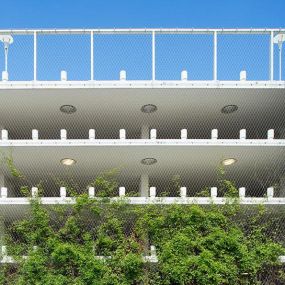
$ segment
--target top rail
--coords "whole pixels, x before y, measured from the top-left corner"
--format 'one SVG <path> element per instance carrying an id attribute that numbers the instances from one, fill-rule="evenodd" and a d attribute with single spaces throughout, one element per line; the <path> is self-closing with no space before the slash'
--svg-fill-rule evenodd
<path id="1" fill-rule="evenodd" d="M 113 29 L 1 29 L 0 33 L 5 34 L 11 34 L 9 33 L 20 35 L 34 34 L 35 32 L 39 34 L 88 34 L 91 32 L 95 33 L 108 34 L 143 34 L 148 33 L 150 34 L 154 32 L 158 34 L 180 34 L 178 33 L 187 34 L 211 34 L 215 32 L 221 34 L 269 34 L 272 32 L 285 32 L 285 28 L 246 28 L 242 29 L 238 28 L 225 29 L 217 28 L 219 29 L 211 28 L 208 29 L 206 28 L 201 29 L 197 28 L 128 28 L 115 28 Z"/>

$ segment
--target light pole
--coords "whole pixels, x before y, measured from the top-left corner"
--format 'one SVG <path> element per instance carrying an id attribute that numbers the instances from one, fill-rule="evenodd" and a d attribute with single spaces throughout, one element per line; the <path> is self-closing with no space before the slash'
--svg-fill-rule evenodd
<path id="1" fill-rule="evenodd" d="M 274 43 L 277 44 L 278 44 L 279 50 L 279 79 L 281 82 L 282 78 L 282 47 L 283 43 L 285 40 L 285 35 L 284 33 L 281 33 L 277 34 L 274 38 Z"/>

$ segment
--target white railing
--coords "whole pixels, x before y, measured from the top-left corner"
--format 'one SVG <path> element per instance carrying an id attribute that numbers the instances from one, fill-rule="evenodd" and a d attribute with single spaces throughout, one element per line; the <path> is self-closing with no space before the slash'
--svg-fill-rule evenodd
<path id="1" fill-rule="evenodd" d="M 26 81 L 65 80 L 69 79 L 73 81 L 113 80 L 118 79 L 120 70 L 124 71 L 124 79 L 139 80 L 173 80 L 177 79 L 188 80 L 246 80 L 248 75 L 249 80 L 271 81 L 284 79 L 282 75 L 282 44 L 285 40 L 285 29 L 42 29 L 35 30 L 0 30 L 0 40 L 3 44 L 4 50 L 0 54 L 0 66 L 3 81 Z"/>

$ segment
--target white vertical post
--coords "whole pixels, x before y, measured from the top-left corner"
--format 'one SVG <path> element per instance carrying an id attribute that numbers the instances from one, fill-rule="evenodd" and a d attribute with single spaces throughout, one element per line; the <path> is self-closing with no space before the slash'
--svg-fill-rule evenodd
<path id="1" fill-rule="evenodd" d="M 119 134 L 120 139 L 122 140 L 126 139 L 126 130 L 124 129 L 120 129 Z"/>
<path id="2" fill-rule="evenodd" d="M 246 81 L 247 79 L 247 72 L 244 70 L 243 69 L 240 73 L 240 81 Z"/>
<path id="3" fill-rule="evenodd" d="M 153 29 L 152 34 L 152 79 L 154 82 L 156 73 L 155 68 L 156 57 L 155 50 L 155 32 Z"/>
<path id="4" fill-rule="evenodd" d="M 67 81 L 67 72 L 68 71 L 62 70 L 60 74 L 61 74 L 60 79 L 61 77 L 61 81 Z"/>
<path id="5" fill-rule="evenodd" d="M 37 79 L 37 33 L 38 32 L 34 31 L 34 81 L 38 80 Z"/>
<path id="6" fill-rule="evenodd" d="M 215 31 L 214 34 L 214 50 L 213 57 L 214 55 L 213 62 L 213 80 L 216 81 L 217 79 L 217 31 Z"/>
<path id="7" fill-rule="evenodd" d="M 95 196 L 95 188 L 93 187 L 89 187 L 88 192 L 89 199 L 90 198 L 94 198 Z"/>
<path id="8" fill-rule="evenodd" d="M 273 140 L 274 138 L 274 129 L 270 129 L 269 131 L 268 129 L 267 136 L 268 141 L 269 140 Z"/>
<path id="9" fill-rule="evenodd" d="M 90 80 L 94 80 L 94 33 L 95 32 L 91 31 L 91 35 L 90 46 L 91 50 L 90 55 Z"/>
<path id="10" fill-rule="evenodd" d="M 211 194 L 211 198 L 217 198 L 217 187 L 211 187 L 211 192 L 210 190 Z"/>
<path id="11" fill-rule="evenodd" d="M 245 140 L 246 138 L 246 129 L 241 129 L 240 132 L 240 138 L 241 140 Z"/>
<path id="12" fill-rule="evenodd" d="M 60 187 L 60 197 L 62 198 L 66 198 L 66 187 Z"/>
<path id="13" fill-rule="evenodd" d="M 239 197 L 241 198 L 245 198 L 246 188 L 245 187 L 241 187 L 240 189 L 239 187 Z"/>
<path id="14" fill-rule="evenodd" d="M 275 32 L 271 31 L 270 36 L 270 80 L 273 81 L 274 79 L 274 33 Z"/>
<path id="15" fill-rule="evenodd" d="M 89 129 L 89 139 L 91 140 L 95 140 L 95 136 L 96 138 L 95 133 L 95 129 Z"/>
<path id="16" fill-rule="evenodd" d="M 125 81 L 126 79 L 126 75 L 127 77 L 126 72 L 125 70 L 121 70 L 119 76 L 121 81 Z"/>
<path id="17" fill-rule="evenodd" d="M 3 129 L 1 131 L 1 139 L 4 140 L 8 140 L 8 131 L 9 130 Z"/>
<path id="18" fill-rule="evenodd" d="M 279 45 L 279 79 L 281 82 L 282 78 L 282 43 L 280 47 Z"/>
<path id="19" fill-rule="evenodd" d="M 152 140 L 156 140 L 157 136 L 157 130 L 155 129 L 151 129 L 150 134 L 150 139 Z"/>
<path id="20" fill-rule="evenodd" d="M 180 194 L 181 198 L 186 198 L 187 192 L 187 188 L 185 187 L 181 187 L 180 190 Z"/>
<path id="21" fill-rule="evenodd" d="M 146 197 L 148 196 L 149 182 L 149 178 L 148 174 L 142 174 L 140 178 L 140 196 L 142 197 Z"/>
<path id="22" fill-rule="evenodd" d="M 67 138 L 67 131 L 65 129 L 61 129 L 60 132 L 61 140 L 66 140 Z"/>
<path id="23" fill-rule="evenodd" d="M 120 197 L 124 197 L 125 195 L 125 187 L 119 187 L 119 195 Z"/>
<path id="24" fill-rule="evenodd" d="M 267 198 L 270 199 L 274 197 L 274 188 L 273 187 L 269 187 L 268 189 L 267 187 Z"/>
<path id="25" fill-rule="evenodd" d="M 38 140 L 38 130 L 34 129 L 32 131 L 32 139 L 34 140 Z"/>
<path id="26" fill-rule="evenodd" d="M 181 132 L 181 139 L 183 140 L 187 140 L 187 129 L 182 129 Z"/>
<path id="27" fill-rule="evenodd" d="M 151 198 L 155 198 L 156 196 L 156 187 L 150 187 L 149 190 L 149 194 Z"/>
<path id="28" fill-rule="evenodd" d="M 7 198 L 7 188 L 5 187 L 1 187 L 1 198 Z"/>
<path id="29" fill-rule="evenodd" d="M 216 140 L 218 139 L 218 130 L 217 129 L 213 129 L 211 132 L 211 139 Z"/>
<path id="30" fill-rule="evenodd" d="M 37 197 L 38 193 L 38 188 L 36 187 L 32 187 L 31 192 L 31 194 L 33 198 Z"/>

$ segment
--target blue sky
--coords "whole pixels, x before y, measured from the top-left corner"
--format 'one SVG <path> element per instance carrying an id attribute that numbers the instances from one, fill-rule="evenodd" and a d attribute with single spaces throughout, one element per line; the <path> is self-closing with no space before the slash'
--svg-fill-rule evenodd
<path id="1" fill-rule="evenodd" d="M 75 0 L 0 0 L 1 13 L 0 20 L 0 28 L 68 28 L 83 27 L 87 28 L 140 27 L 251 27 L 284 27 L 284 22 L 285 0 L 143 0 L 83 0 L 79 1 Z"/>

